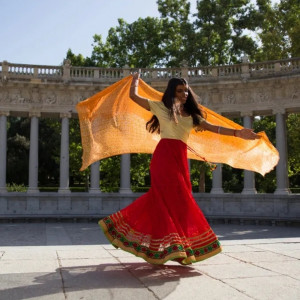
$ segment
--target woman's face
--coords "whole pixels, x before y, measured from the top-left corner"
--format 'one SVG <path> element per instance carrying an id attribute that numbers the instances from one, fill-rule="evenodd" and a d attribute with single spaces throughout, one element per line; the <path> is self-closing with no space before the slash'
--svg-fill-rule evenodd
<path id="1" fill-rule="evenodd" d="M 186 101 L 188 96 L 188 86 L 186 85 L 177 85 L 175 91 L 175 97 L 180 103 L 181 104 L 185 104 Z"/>

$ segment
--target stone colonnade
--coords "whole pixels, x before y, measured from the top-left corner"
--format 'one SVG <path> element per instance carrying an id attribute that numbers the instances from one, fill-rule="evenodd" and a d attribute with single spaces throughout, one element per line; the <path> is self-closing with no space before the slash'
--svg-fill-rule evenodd
<path id="1" fill-rule="evenodd" d="M 277 187 L 274 194 L 290 194 L 288 179 L 287 156 L 287 145 L 286 124 L 285 120 L 286 114 L 282 111 L 275 112 L 276 116 L 276 147 L 279 153 L 280 157 L 279 163 L 276 167 L 276 179 Z M 211 193 L 216 194 L 220 194 L 224 193 L 222 186 L 222 165 L 217 163 L 217 168 L 213 172 L 213 181 Z M 244 170 L 244 186 L 242 194 L 253 194 L 257 193 L 255 186 L 254 172 Z M 252 113 L 242 113 L 243 121 L 243 126 L 246 128 L 252 128 L 253 118 Z"/>
<path id="2" fill-rule="evenodd" d="M 58 192 L 61 196 L 70 194 L 69 181 L 69 119 L 76 116 L 75 104 L 136 71 L 128 67 L 120 68 L 94 68 L 71 66 L 70 61 L 65 60 L 63 66 L 50 66 L 30 65 L 10 63 L 6 61 L 0 62 L 0 193 L 7 193 L 6 184 L 7 156 L 7 119 L 8 115 L 17 116 L 27 116 L 31 119 L 30 132 L 30 144 L 28 190 L 29 195 L 38 194 L 38 155 L 39 117 L 49 115 L 59 115 L 61 122 L 60 185 Z M 253 117 L 261 115 L 276 115 L 276 146 L 280 155 L 280 160 L 276 168 L 277 187 L 275 193 L 281 195 L 289 194 L 289 189 L 287 163 L 287 142 L 285 117 L 287 113 L 300 113 L 300 92 L 299 88 L 300 58 L 290 58 L 282 60 L 251 63 L 245 56 L 240 64 L 220 66 L 208 66 L 190 67 L 186 65 L 176 68 L 142 69 L 141 78 L 156 89 L 162 91 L 171 77 L 186 77 L 203 105 L 220 114 L 230 114 L 242 117 L 244 127 L 252 127 Z M 120 194 L 132 194 L 130 186 L 130 154 L 124 154 L 121 160 L 121 179 Z M 245 196 L 256 194 L 254 172 L 244 171 L 244 188 L 242 192 Z M 99 161 L 91 165 L 90 188 L 89 193 L 100 193 L 99 180 Z M 222 181 L 222 165 L 218 164 L 217 168 L 213 173 L 213 183 L 211 194 L 223 194 Z"/>
<path id="3" fill-rule="evenodd" d="M 275 190 L 275 194 L 289 194 L 287 167 L 287 141 L 286 134 L 285 111 L 276 111 L 276 136 L 277 146 L 280 156 L 280 161 L 276 168 L 277 189 Z M 29 173 L 28 188 L 28 193 L 38 193 L 38 143 L 39 121 L 40 113 L 36 112 L 31 112 L 29 116 L 31 120 L 30 131 Z M 60 113 L 61 123 L 60 175 L 59 193 L 70 193 L 69 184 L 69 120 L 71 117 L 71 113 Z M 6 192 L 6 172 L 7 130 L 6 132 L 8 112 L 0 112 L 0 192 Z M 121 178 L 120 193 L 127 194 L 132 192 L 130 186 L 130 154 L 124 154 L 121 158 Z M 95 162 L 91 167 L 90 186 L 89 193 L 101 193 L 101 187 L 99 186 L 100 176 L 99 168 L 100 162 Z M 217 163 L 217 168 L 213 171 L 212 194 L 220 194 L 224 193 L 222 186 L 222 165 Z M 244 170 L 244 188 L 241 194 L 256 194 L 254 175 L 253 172 Z M 242 114 L 244 127 L 251 128 L 253 117 L 251 113 Z"/>

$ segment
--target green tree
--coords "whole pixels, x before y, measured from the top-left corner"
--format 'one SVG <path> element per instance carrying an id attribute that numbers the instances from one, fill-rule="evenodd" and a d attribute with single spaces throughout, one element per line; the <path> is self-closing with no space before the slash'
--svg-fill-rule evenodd
<path id="1" fill-rule="evenodd" d="M 300 34 L 300 7 L 299 0 L 282 0 L 279 4 L 272 7 L 270 0 L 257 0 L 257 5 L 258 9 L 256 11 L 252 11 L 252 18 L 257 21 L 255 23 L 260 45 L 258 51 L 254 57 L 256 61 L 273 60 L 299 56 L 300 54 L 300 42 L 299 38 Z"/>
<path id="2" fill-rule="evenodd" d="M 91 58 L 95 65 L 102 67 L 123 67 L 127 65 L 131 67 L 151 67 L 159 65 L 164 55 L 161 43 L 162 22 L 157 18 L 148 17 L 144 19 L 140 18 L 131 24 L 129 24 L 122 19 L 118 19 L 119 25 L 115 28 L 110 28 L 108 34 L 106 42 L 103 42 L 101 35 L 94 35 L 94 39 L 93 50 Z"/>
<path id="3" fill-rule="evenodd" d="M 300 38 L 299 40 L 300 34 L 300 4 L 299 0 L 281 0 L 277 8 L 277 14 L 279 15 L 278 19 L 282 29 L 282 34 L 285 40 L 285 47 L 287 48 L 288 56 L 291 57 L 296 57 L 300 56 Z"/>
<path id="4" fill-rule="evenodd" d="M 10 184 L 24 185 L 28 186 L 29 153 L 30 143 L 29 139 L 30 133 L 30 119 L 26 118 L 22 118 L 8 117 L 7 144 L 7 183 Z"/>
<path id="5" fill-rule="evenodd" d="M 138 68 L 146 68 L 163 66 L 172 67 L 178 67 L 185 62 L 188 66 L 209 65 L 220 65 L 240 62 L 242 55 L 247 54 L 250 59 L 256 61 L 277 59 L 300 55 L 300 44 L 299 37 L 300 33 L 299 0 L 283 0 L 277 5 L 272 6 L 271 0 L 257 0 L 255 5 L 251 0 L 197 0 L 197 11 L 193 16 L 190 11 L 190 2 L 186 0 L 157 0 L 158 9 L 161 18 L 140 18 L 129 25 L 124 19 L 118 19 L 118 26 L 110 28 L 106 39 L 104 42 L 101 35 L 95 34 L 91 57 L 84 58 L 81 54 L 76 55 L 69 49 L 66 56 L 76 66 L 121 67 L 127 66 Z"/>
<path id="6" fill-rule="evenodd" d="M 59 177 L 60 169 L 59 171 L 60 163 L 60 124 L 58 119 L 44 118 L 40 118 L 39 121 L 39 169 L 38 173 L 39 187 L 58 187 L 59 183 Z"/>
<path id="7" fill-rule="evenodd" d="M 249 17 L 251 7 L 249 0 L 201 0 L 197 2 L 197 18 L 195 21 L 199 51 L 198 56 L 198 60 L 201 65 L 218 65 L 238 62 L 244 53 L 250 56 L 255 52 L 256 44 L 253 38 L 244 34 L 244 30 L 250 28 Z"/>
<path id="8" fill-rule="evenodd" d="M 143 153 L 137 153 L 131 155 L 131 170 L 130 174 L 131 178 L 131 189 L 135 192 L 143 192 L 148 190 L 150 186 L 150 170 L 149 166 L 150 166 L 151 155 Z"/>
<path id="9" fill-rule="evenodd" d="M 7 183 L 11 185 L 14 184 L 28 186 L 30 136 L 30 118 L 22 118 L 8 117 L 7 160 Z M 58 186 L 59 178 L 59 171 L 60 129 L 57 120 L 41 118 L 39 120 L 39 165 L 38 176 L 39 182 L 38 181 L 39 187 Z"/>
<path id="10" fill-rule="evenodd" d="M 194 29 L 194 25 L 191 21 L 192 17 L 190 10 L 190 3 L 186 0 L 158 0 L 157 2 L 159 11 L 161 15 L 161 19 L 163 24 L 163 28 L 161 37 L 164 56 L 162 62 L 164 66 L 173 67 L 179 67 L 184 62 L 190 66 L 196 66 L 196 60 L 195 53 L 197 53 L 197 44 L 196 40 L 197 36 Z"/>
<path id="11" fill-rule="evenodd" d="M 78 191 L 78 187 L 88 192 L 89 184 L 89 176 L 90 170 L 88 167 L 85 171 L 80 171 L 81 166 L 82 162 L 82 148 L 80 132 L 80 127 L 78 119 L 70 119 L 69 126 L 69 149 L 70 181 L 70 186 Z"/>
<path id="12" fill-rule="evenodd" d="M 300 151 L 299 153 L 300 145 L 300 114 L 293 113 L 295 114 L 289 114 L 287 120 L 287 133 L 288 155 L 288 172 L 290 188 L 292 192 L 300 193 Z"/>
<path id="13" fill-rule="evenodd" d="M 205 162 L 196 160 L 191 160 L 190 167 L 190 175 L 192 187 L 194 192 L 210 192 L 212 185 L 212 173 L 211 166 Z"/>
<path id="14" fill-rule="evenodd" d="M 256 118 L 253 123 L 253 127 L 255 132 L 265 131 L 271 143 L 275 146 L 276 144 L 276 132 L 275 134 L 276 127 L 275 116 L 262 116 L 264 117 Z M 275 169 L 263 176 L 261 175 L 256 173 L 255 176 L 255 184 L 256 188 L 259 193 L 272 193 L 275 191 L 276 187 L 276 173 Z"/>
<path id="15" fill-rule="evenodd" d="M 190 2 L 186 0 L 157 0 L 158 9 L 161 18 L 140 18 L 129 25 L 124 19 L 118 19 L 118 26 L 109 30 L 107 38 L 104 42 L 101 35 L 95 34 L 92 55 L 85 58 L 81 55 L 75 55 L 69 48 L 67 56 L 75 66 L 121 67 L 146 68 L 162 66 L 178 67 L 185 61 L 189 66 L 208 65 L 219 65 L 239 62 L 242 55 L 247 54 L 251 60 L 266 60 L 284 58 L 292 56 L 300 56 L 299 0 L 283 0 L 273 7 L 270 0 L 257 0 L 255 4 L 249 0 L 197 0 L 197 13 L 192 17 L 190 10 Z M 120 184 L 120 155 L 101 161 L 100 168 L 101 186 L 104 191 L 117 191 Z M 88 171 L 83 178 L 79 171 L 81 153 L 79 124 L 70 124 L 71 137 L 70 144 L 70 173 L 76 182 L 84 182 L 88 185 Z M 289 171 L 290 181 L 295 187 L 299 181 L 299 168 L 296 162 L 300 162 L 297 154 L 298 140 L 294 132 L 299 132 L 294 127 L 298 118 L 289 116 L 288 120 L 289 154 Z M 132 155 L 131 182 L 133 189 L 138 189 L 149 182 L 148 155 Z M 225 165 L 223 174 L 224 190 L 230 192 L 238 192 L 242 190 L 243 172 Z M 276 187 L 276 181 L 275 170 L 263 177 L 256 174 L 256 187 L 259 192 L 273 192 Z M 254 122 L 255 131 L 265 131 L 275 145 L 275 122 L 273 117 L 262 117 Z M 192 162 L 191 172 L 193 185 L 201 186 L 203 191 L 203 180 L 199 180 L 201 174 L 206 173 L 206 186 L 211 186 L 211 173 L 207 170 L 200 172 L 200 164 Z M 254 36 L 257 35 L 257 43 Z"/>
<path id="16" fill-rule="evenodd" d="M 102 191 L 105 192 L 118 192 L 120 185 L 121 163 L 121 156 L 114 156 L 101 160 L 100 163 L 100 186 Z"/>
<path id="17" fill-rule="evenodd" d="M 89 66 L 87 67 L 95 66 L 95 62 L 90 58 L 88 57 L 84 58 L 82 54 L 75 55 L 72 51 L 71 49 L 68 49 L 66 56 L 66 59 L 69 59 L 71 62 L 72 66 Z"/>

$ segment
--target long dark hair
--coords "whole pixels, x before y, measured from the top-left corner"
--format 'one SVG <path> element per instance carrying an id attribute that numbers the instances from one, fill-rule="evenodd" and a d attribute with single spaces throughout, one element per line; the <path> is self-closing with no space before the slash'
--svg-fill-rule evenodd
<path id="1" fill-rule="evenodd" d="M 196 100 L 196 96 L 188 84 L 187 80 L 183 78 L 173 78 L 169 80 L 168 85 L 163 95 L 162 100 L 164 104 L 169 110 L 170 115 L 170 119 L 178 123 L 177 118 L 177 109 L 175 106 L 175 98 L 176 86 L 181 85 L 188 86 L 188 96 L 186 101 L 184 105 L 184 111 L 192 116 L 194 126 L 200 125 L 200 121 L 199 117 L 206 118 L 205 112 L 200 108 Z M 151 133 L 156 133 L 154 132 L 160 133 L 160 126 L 158 118 L 154 114 L 151 119 L 146 123 L 146 129 Z"/>

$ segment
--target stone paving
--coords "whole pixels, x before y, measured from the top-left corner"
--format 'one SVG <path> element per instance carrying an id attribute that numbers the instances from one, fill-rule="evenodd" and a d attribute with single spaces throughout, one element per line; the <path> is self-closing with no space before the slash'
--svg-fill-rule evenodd
<path id="1" fill-rule="evenodd" d="M 223 247 L 223 253 L 204 261 L 190 266 L 181 266 L 172 262 L 162 266 L 153 266 L 130 254 L 116 249 L 109 244 L 97 224 L 93 223 L 2 223 L 0 227 L 0 300 L 39 299 L 100 299 L 129 300 L 174 299 L 216 299 L 220 300 L 273 299 L 300 300 L 300 227 L 285 227 L 245 225 L 213 225 L 212 227 L 219 237 Z"/>

